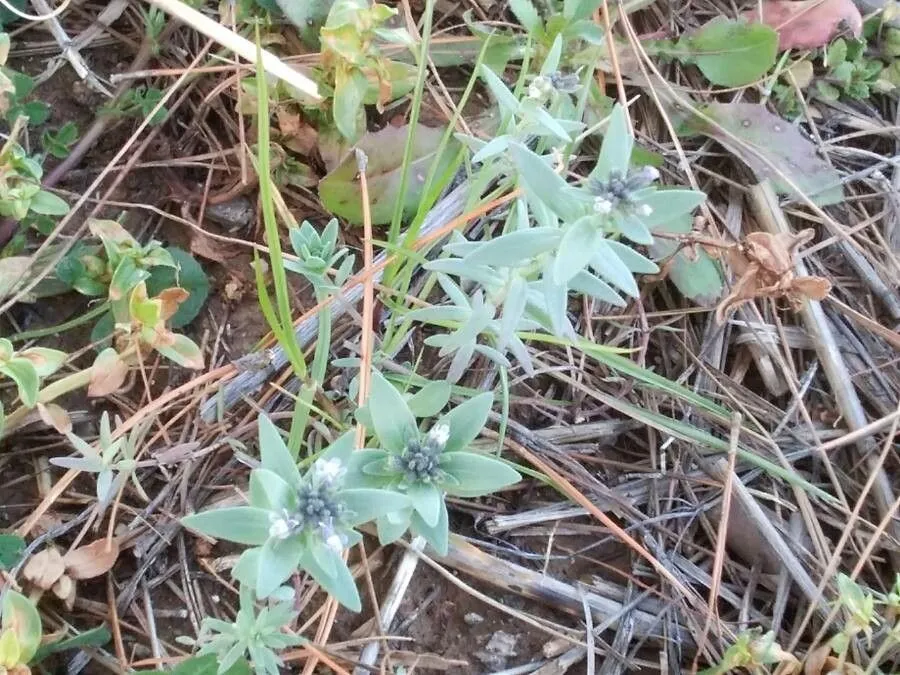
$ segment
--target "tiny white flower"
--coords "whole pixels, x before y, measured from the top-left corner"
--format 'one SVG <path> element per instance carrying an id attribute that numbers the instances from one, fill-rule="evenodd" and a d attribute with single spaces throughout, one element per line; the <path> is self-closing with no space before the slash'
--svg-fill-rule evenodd
<path id="1" fill-rule="evenodd" d="M 641 169 L 649 181 L 657 181 L 660 177 L 660 172 L 655 167 L 651 166 L 646 166 Z"/>
<path id="2" fill-rule="evenodd" d="M 325 543 L 327 547 L 336 553 L 341 553 L 344 548 L 344 544 L 342 539 L 337 533 L 333 533 L 325 539 Z"/>
<path id="3" fill-rule="evenodd" d="M 611 201 L 603 197 L 598 196 L 594 198 L 593 208 L 595 212 L 601 214 L 605 215 L 611 213 L 613 205 Z"/>
<path id="4" fill-rule="evenodd" d="M 450 427 L 446 424 L 438 424 L 433 426 L 428 433 L 428 438 L 429 444 L 442 449 L 446 444 L 449 438 L 450 432 Z"/>
<path id="5" fill-rule="evenodd" d="M 553 84 L 549 79 L 543 76 L 539 76 L 531 82 L 528 88 L 528 97 L 537 100 L 543 100 L 553 92 Z"/>
<path id="6" fill-rule="evenodd" d="M 641 204 L 636 208 L 637 215 L 644 217 L 649 217 L 653 212 L 653 208 L 646 204 Z"/>
<path id="7" fill-rule="evenodd" d="M 292 521 L 283 517 L 273 515 L 271 518 L 271 524 L 269 530 L 269 536 L 278 539 L 286 539 L 291 534 L 292 526 Z"/>
<path id="8" fill-rule="evenodd" d="M 318 475 L 330 483 L 336 480 L 343 475 L 344 469 L 340 460 L 336 458 L 332 458 L 327 460 L 317 460 L 315 464 L 315 469 Z"/>

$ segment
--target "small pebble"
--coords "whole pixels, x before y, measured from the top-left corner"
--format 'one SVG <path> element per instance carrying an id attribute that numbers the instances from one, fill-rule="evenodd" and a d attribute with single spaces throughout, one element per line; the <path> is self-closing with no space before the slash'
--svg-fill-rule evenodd
<path id="1" fill-rule="evenodd" d="M 484 617 L 479 614 L 475 612 L 468 612 L 464 617 L 464 621 L 467 625 L 472 626 L 482 623 L 484 621 Z"/>

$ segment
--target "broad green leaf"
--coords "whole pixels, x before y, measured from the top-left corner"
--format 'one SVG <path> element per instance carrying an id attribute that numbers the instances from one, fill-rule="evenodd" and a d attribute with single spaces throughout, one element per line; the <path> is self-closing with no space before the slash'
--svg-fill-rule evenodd
<path id="1" fill-rule="evenodd" d="M 639 297 L 639 290 L 632 274 L 628 268 L 621 260 L 613 249 L 609 247 L 605 239 L 599 239 L 596 243 L 594 250 L 594 255 L 591 265 L 596 274 L 603 277 L 624 292 L 633 297 Z"/>
<path id="2" fill-rule="evenodd" d="M 519 473 L 503 462 L 494 458 L 470 452 L 444 453 L 441 457 L 441 469 L 451 475 L 458 481 L 458 485 L 446 485 L 445 488 L 449 494 L 464 497 L 477 497 L 497 491 L 521 481 Z"/>
<path id="3" fill-rule="evenodd" d="M 778 46 L 778 34 L 772 27 L 759 23 L 749 23 L 720 16 L 705 24 L 694 34 L 683 37 L 678 43 L 677 50 L 673 55 L 683 61 L 696 64 L 701 71 L 713 84 L 728 87 L 737 87 L 747 85 L 761 79 L 775 64 Z"/>
<path id="4" fill-rule="evenodd" d="M 649 230 L 642 219 L 633 214 L 626 214 L 622 215 L 617 213 L 614 217 L 614 222 L 616 227 L 620 233 L 630 240 L 638 244 L 646 245 L 652 243 L 653 238 Z"/>
<path id="5" fill-rule="evenodd" d="M 441 500 L 440 505 L 440 509 L 437 522 L 434 526 L 430 526 L 415 512 L 411 512 L 410 523 L 410 527 L 413 533 L 422 537 L 441 555 L 447 555 L 449 547 L 449 519 L 445 501 Z"/>
<path id="6" fill-rule="evenodd" d="M 452 138 L 439 156 L 438 152 L 445 129 L 419 125 L 413 130 L 409 126 L 397 127 L 389 125 L 382 130 L 365 134 L 356 146 L 367 155 L 367 180 L 373 225 L 384 224 L 391 222 L 396 201 L 402 201 L 404 217 L 408 217 L 415 213 L 421 201 L 426 178 L 435 162 L 437 163 L 436 176 L 440 177 L 449 170 L 458 152 L 459 142 Z M 359 226 L 363 222 L 360 184 L 355 154 L 351 151 L 343 159 L 340 164 L 319 182 L 319 196 L 327 210 Z M 400 194 L 402 166 L 407 138 L 411 133 L 415 133 L 405 194 Z"/>
<path id="7" fill-rule="evenodd" d="M 544 159 L 522 145 L 514 143 L 510 147 L 511 156 L 525 188 L 530 201 L 536 199 L 552 210 L 564 220 L 570 222 L 576 220 L 580 215 L 578 206 L 571 200 L 566 198 L 568 186 L 564 179 L 560 176 L 548 165 Z"/>
<path id="8" fill-rule="evenodd" d="M 32 658 L 38 649 L 42 635 L 42 625 L 39 613 L 33 602 L 23 595 L 10 589 L 6 589 L 2 610 L 2 620 L 0 620 L 0 630 L 13 632 L 18 643 L 20 663 L 27 664 Z"/>
<path id="9" fill-rule="evenodd" d="M 475 250 L 465 257 L 465 262 L 474 265 L 488 265 L 498 267 L 518 267 L 525 261 L 549 250 L 558 245 L 562 234 L 558 228 L 537 227 L 529 229 L 514 231 L 483 243 Z"/>
<path id="10" fill-rule="evenodd" d="M 40 385 L 39 377 L 34 366 L 30 360 L 19 357 L 15 357 L 0 365 L 0 372 L 16 382 L 19 396 L 24 406 L 30 408 L 36 404 Z"/>
<path id="11" fill-rule="evenodd" d="M 554 263 L 553 269 L 554 283 L 564 285 L 576 274 L 583 269 L 593 256 L 598 241 L 602 238 L 595 215 L 588 215 L 580 218 L 567 228 L 560 242 Z"/>
<path id="12" fill-rule="evenodd" d="M 518 111 L 519 107 L 518 101 L 514 94 L 492 70 L 486 65 L 482 63 L 479 73 L 493 96 L 497 101 L 501 111 L 504 116 L 513 114 Z"/>
<path id="13" fill-rule="evenodd" d="M 258 425 L 259 451 L 263 468 L 268 469 L 279 476 L 294 488 L 299 487 L 301 480 L 301 475 L 295 460 L 283 439 L 279 430 L 267 415 L 261 414 L 258 419 Z"/>
<path id="14" fill-rule="evenodd" d="M 367 404 L 374 428 L 375 433 L 383 448 L 391 452 L 400 453 L 405 449 L 407 441 L 416 437 L 418 433 L 415 419 L 406 402 L 396 388 L 377 370 L 373 370 L 370 395 Z"/>
<path id="15" fill-rule="evenodd" d="M 509 5 L 510 10 L 524 29 L 533 36 L 538 34 L 542 29 L 542 22 L 531 0 L 510 0 Z"/>
<path id="16" fill-rule="evenodd" d="M 724 290 L 724 282 L 719 264 L 700 246 L 696 246 L 691 250 L 678 250 L 678 242 L 657 236 L 649 250 L 656 259 L 663 260 L 675 253 L 674 257 L 666 264 L 667 277 L 685 297 L 701 306 L 710 307 L 716 305 Z M 693 219 L 687 214 L 656 227 L 656 231 L 671 233 L 687 234 L 692 230 Z"/>
<path id="17" fill-rule="evenodd" d="M 452 410 L 436 423 L 449 426 L 449 437 L 445 445 L 444 452 L 449 453 L 466 449 L 472 441 L 478 437 L 486 424 L 494 399 L 493 392 L 484 392 L 467 400 Z"/>
<path id="18" fill-rule="evenodd" d="M 186 290 L 189 294 L 188 298 L 178 306 L 177 312 L 166 322 L 171 328 L 176 329 L 187 325 L 197 317 L 208 297 L 210 287 L 209 280 L 202 267 L 191 254 L 178 247 L 168 247 L 165 251 L 171 256 L 177 267 L 159 266 L 153 268 L 147 281 L 148 295 L 155 296 L 166 289 L 176 287 Z"/>
<path id="19" fill-rule="evenodd" d="M 387 515 L 376 520 L 379 543 L 384 546 L 388 545 L 396 541 L 405 534 L 409 528 L 414 512 L 412 508 L 408 508 L 396 513 Z"/>
<path id="20" fill-rule="evenodd" d="M 368 86 L 368 82 L 364 74 L 353 66 L 338 67 L 335 72 L 335 84 L 333 98 L 333 112 L 335 125 L 342 136 L 352 142 L 356 141 L 359 136 L 359 120 L 363 113 L 363 102 Z"/>
<path id="21" fill-rule="evenodd" d="M 416 418 L 425 418 L 437 415 L 446 405 L 449 400 L 452 389 L 448 382 L 442 380 L 429 382 L 416 393 L 407 400 L 408 407 Z"/>
<path id="22" fill-rule="evenodd" d="M 443 501 L 443 496 L 440 491 L 435 485 L 427 484 L 413 484 L 408 487 L 406 493 L 409 497 L 415 511 L 429 527 L 436 527 L 440 514 L 440 508 Z"/>
<path id="23" fill-rule="evenodd" d="M 248 545 L 262 545 L 269 539 L 270 517 L 269 512 L 263 509 L 247 506 L 238 506 L 211 510 L 186 516 L 181 519 L 182 525 L 211 537 Z"/>
<path id="24" fill-rule="evenodd" d="M 291 574 L 298 568 L 305 549 L 304 539 L 300 536 L 290 536 L 284 539 L 271 538 L 263 545 L 259 555 L 255 588 L 258 597 L 262 599 L 270 596 L 285 581 L 290 578 Z"/>
<path id="25" fill-rule="evenodd" d="M 45 190 L 41 190 L 31 200 L 29 207 L 32 212 L 49 216 L 62 216 L 69 212 L 69 206 L 66 201 L 54 194 Z"/>
<path id="26" fill-rule="evenodd" d="M 15 566 L 20 560 L 25 550 L 26 544 L 25 540 L 20 536 L 13 534 L 0 534 L 0 569 L 8 570 Z"/>
<path id="27" fill-rule="evenodd" d="M 659 273 L 659 267 L 652 261 L 622 243 L 612 240 L 606 240 L 607 245 L 612 249 L 619 258 L 628 268 L 632 273 L 653 274 Z"/>
<path id="28" fill-rule="evenodd" d="M 35 654 L 32 660 L 33 663 L 37 663 L 52 654 L 71 649 L 90 647 L 101 647 L 107 644 L 111 639 L 111 634 L 109 630 L 105 625 L 102 625 L 78 634 L 72 637 L 66 638 L 47 644 L 41 646 Z"/>
<path id="29" fill-rule="evenodd" d="M 360 524 L 374 520 L 386 514 L 408 508 L 410 504 L 410 499 L 401 493 L 385 490 L 361 488 L 341 490 L 340 497 L 349 512 L 344 521 L 348 527 L 354 527 Z"/>
<path id="30" fill-rule="evenodd" d="M 626 304 L 620 295 L 610 286 L 605 282 L 589 272 L 585 271 L 581 271 L 568 281 L 568 286 L 571 290 L 589 295 L 602 301 L 607 302 L 615 306 L 624 307 Z"/>
<path id="31" fill-rule="evenodd" d="M 802 135 L 798 128 L 768 111 L 764 105 L 749 103 L 713 103 L 700 108 L 700 112 L 711 119 L 711 123 L 699 118 L 688 120 L 688 129 L 715 139 L 750 167 L 759 181 L 770 180 L 778 193 L 796 198 L 800 196 L 788 183 L 788 179 L 804 194 L 820 207 L 843 202 L 843 190 L 840 173 L 818 155 L 816 146 Z"/>
<path id="32" fill-rule="evenodd" d="M 328 575 L 315 559 L 309 550 L 303 552 L 300 562 L 300 566 L 311 575 L 324 591 L 328 592 L 343 605 L 354 612 L 359 612 L 361 608 L 361 602 L 355 582 L 349 570 L 339 554 L 333 552 L 335 575 Z"/>
<path id="33" fill-rule="evenodd" d="M 155 347 L 158 352 L 172 361 L 183 367 L 196 370 L 200 370 L 204 368 L 204 361 L 202 353 L 198 345 L 185 335 L 181 334 L 175 334 L 172 343 L 167 345 L 163 345 L 157 344 Z"/>
<path id="34" fill-rule="evenodd" d="M 645 225 L 652 229 L 670 221 L 691 213 L 706 200 L 706 195 L 702 192 L 692 190 L 676 189 L 657 189 L 642 199 L 642 203 L 650 207 L 653 211 L 648 215 L 641 218 Z"/>
<path id="35" fill-rule="evenodd" d="M 292 498 L 297 493 L 280 475 L 266 468 L 258 468 L 251 471 L 249 483 L 250 499 L 251 506 L 272 511 L 280 511 L 285 508 L 292 507 L 296 504 Z"/>
<path id="36" fill-rule="evenodd" d="M 616 104 L 612 110 L 597 162 L 590 174 L 590 178 L 601 181 L 605 181 L 609 179 L 611 173 L 615 172 L 622 176 L 626 174 L 628 169 L 634 142 L 625 112 L 620 104 Z"/>

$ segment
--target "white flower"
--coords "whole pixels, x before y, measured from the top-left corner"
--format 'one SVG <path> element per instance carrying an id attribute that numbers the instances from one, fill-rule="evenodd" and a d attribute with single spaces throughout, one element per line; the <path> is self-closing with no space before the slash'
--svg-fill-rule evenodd
<path id="1" fill-rule="evenodd" d="M 641 170 L 643 174 L 646 178 L 648 182 L 652 182 L 657 181 L 660 177 L 660 172 L 655 167 L 647 165 L 649 166 L 644 166 Z"/>
<path id="2" fill-rule="evenodd" d="M 653 212 L 653 208 L 646 204 L 642 204 L 637 207 L 636 211 L 637 215 L 644 217 L 649 217 Z"/>
<path id="3" fill-rule="evenodd" d="M 603 197 L 598 196 L 594 198 L 593 208 L 596 213 L 604 215 L 611 213 L 613 205 L 611 201 Z"/>
<path id="4" fill-rule="evenodd" d="M 437 448 L 443 448 L 446 444 L 449 438 L 450 432 L 450 427 L 446 424 L 437 424 L 430 429 L 428 433 L 427 440 L 430 445 Z"/>
<path id="5" fill-rule="evenodd" d="M 274 514 L 271 514 L 270 518 L 271 522 L 269 530 L 269 536 L 278 539 L 286 539 L 291 533 L 296 523 L 292 519 Z"/>
<path id="6" fill-rule="evenodd" d="M 344 543 L 341 537 L 337 533 L 333 533 L 325 539 L 325 543 L 327 547 L 336 553 L 341 553 L 344 548 Z"/>
<path id="7" fill-rule="evenodd" d="M 343 475 L 345 471 L 340 460 L 336 458 L 332 458 L 327 460 L 317 460 L 315 464 L 315 470 L 318 476 L 324 479 L 327 483 L 331 483 L 338 479 Z"/>
<path id="8" fill-rule="evenodd" d="M 529 98 L 537 100 L 542 100 L 551 94 L 554 88 L 552 82 L 547 78 L 543 76 L 539 76 L 530 83 L 528 90 L 528 94 Z"/>

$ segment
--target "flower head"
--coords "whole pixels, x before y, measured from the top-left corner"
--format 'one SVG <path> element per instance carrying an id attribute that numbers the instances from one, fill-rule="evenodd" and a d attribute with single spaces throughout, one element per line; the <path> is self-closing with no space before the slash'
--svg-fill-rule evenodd
<path id="1" fill-rule="evenodd" d="M 450 427 L 446 424 L 437 424 L 431 428 L 426 437 L 426 442 L 429 446 L 442 451 L 446 445 L 450 435 Z"/>

